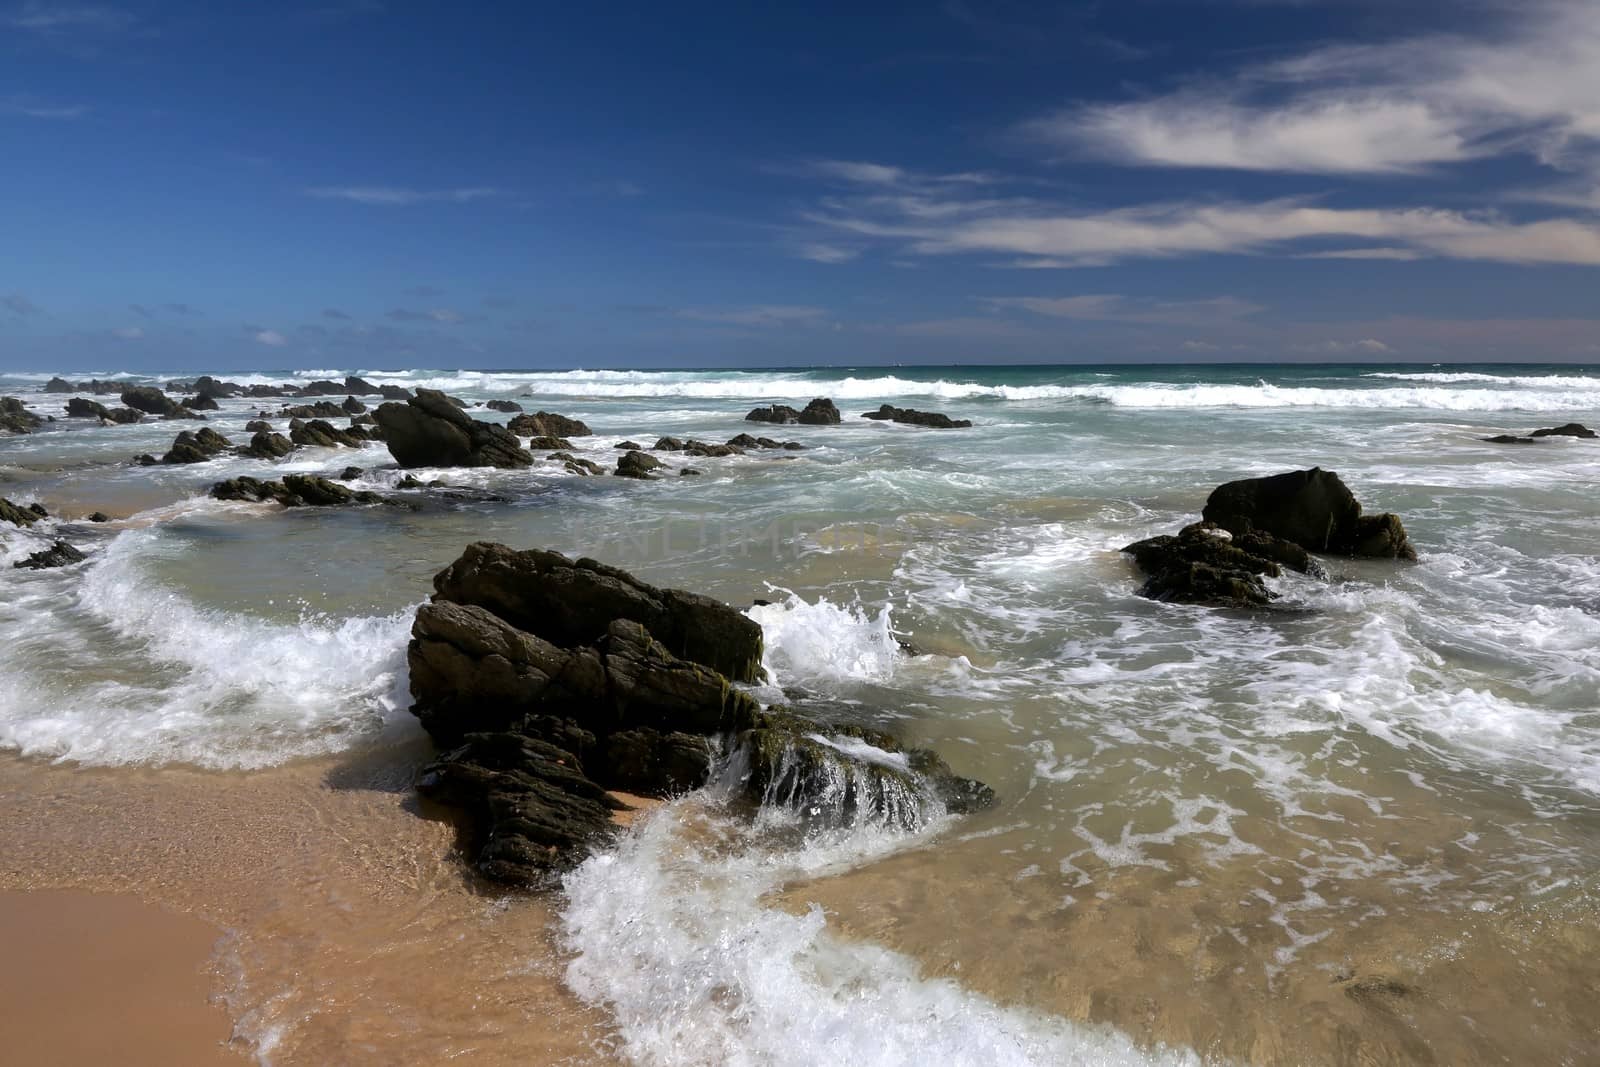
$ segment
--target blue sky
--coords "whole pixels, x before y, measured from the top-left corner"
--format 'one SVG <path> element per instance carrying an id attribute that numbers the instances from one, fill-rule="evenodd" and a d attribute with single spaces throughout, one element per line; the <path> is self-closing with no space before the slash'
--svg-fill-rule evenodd
<path id="1" fill-rule="evenodd" d="M 765 365 L 941 362 L 1323 360 L 1600 360 L 1600 4 L 1588 2 L 1405 4 L 1351 0 L 1132 0 L 1044 5 L 978 0 L 897 4 L 436 4 L 381 2 L 86 4 L 0 0 L 0 368 L 38 370 Z"/>

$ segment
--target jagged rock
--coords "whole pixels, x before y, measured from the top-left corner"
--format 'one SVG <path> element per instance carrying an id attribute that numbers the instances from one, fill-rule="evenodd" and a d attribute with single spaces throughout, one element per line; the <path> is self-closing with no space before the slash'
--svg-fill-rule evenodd
<path id="1" fill-rule="evenodd" d="M 569 437 L 590 436 L 592 432 L 586 424 L 579 420 L 548 412 L 540 411 L 535 413 L 519 415 L 508 422 L 507 428 L 520 436 L 537 437 Z"/>
<path id="2" fill-rule="evenodd" d="M 348 413 L 341 405 L 328 401 L 319 401 L 313 404 L 285 407 L 278 412 L 279 418 L 304 419 L 320 418 L 328 419 L 345 417 Z"/>
<path id="3" fill-rule="evenodd" d="M 657 459 L 639 451 L 629 451 L 618 459 L 614 475 L 647 480 L 654 476 L 649 472 L 664 466 Z"/>
<path id="4" fill-rule="evenodd" d="M 186 409 L 168 397 L 158 388 L 147 386 L 135 386 L 123 390 L 121 394 L 121 402 L 128 407 L 152 415 L 167 417 L 185 417 Z"/>
<path id="5" fill-rule="evenodd" d="M 32 507 L 26 508 L 17 505 L 5 498 L 0 496 L 0 521 L 7 522 L 19 526 L 30 526 L 41 517 L 39 512 L 34 511 Z"/>
<path id="6" fill-rule="evenodd" d="M 291 441 L 280 434 L 267 431 L 256 432 L 247 447 L 241 450 L 241 455 L 250 458 L 266 460 L 279 459 L 293 451 L 295 447 Z"/>
<path id="7" fill-rule="evenodd" d="M 485 405 L 487 409 L 499 412 L 518 414 L 523 412 L 524 408 L 519 403 L 509 400 L 496 399 L 488 401 Z"/>
<path id="8" fill-rule="evenodd" d="M 1590 439 L 1600 437 L 1596 432 L 1581 424 L 1575 423 L 1570 423 L 1557 427 L 1533 430 L 1531 437 L 1566 436 Z"/>
<path id="9" fill-rule="evenodd" d="M 671 436 L 659 438 L 652 450 L 671 451 L 682 451 L 689 455 L 707 457 L 723 457 L 742 454 L 742 449 L 732 444 L 713 444 L 694 439 L 682 440 Z"/>
<path id="10" fill-rule="evenodd" d="M 970 420 L 954 420 L 942 413 L 900 408 L 884 403 L 877 411 L 864 413 L 862 417 L 875 420 L 884 420 L 933 428 L 967 428 L 972 425 Z"/>
<path id="11" fill-rule="evenodd" d="M 360 447 L 363 439 L 350 431 L 342 430 L 321 419 L 315 419 L 298 425 L 291 423 L 290 441 L 295 445 L 317 447 Z"/>
<path id="12" fill-rule="evenodd" d="M 675 437 L 667 436 L 663 436 L 652 446 L 652 450 L 673 451 L 682 451 L 685 446 L 685 442 Z"/>
<path id="13" fill-rule="evenodd" d="M 359 377 L 347 376 L 341 384 L 328 380 L 316 380 L 298 389 L 299 395 L 307 397 L 344 395 L 349 396 L 382 395 L 389 399 L 409 399 L 409 394 L 391 397 L 387 391 L 398 387 L 377 387 Z M 400 394 L 406 392 L 399 389 Z"/>
<path id="14" fill-rule="evenodd" d="M 542 451 L 553 450 L 560 451 L 569 450 L 574 447 L 570 441 L 564 438 L 552 436 L 539 436 L 530 439 L 527 446 L 530 451 Z"/>
<path id="15" fill-rule="evenodd" d="M 15 569 L 42 569 L 57 568 L 84 561 L 87 557 L 82 552 L 66 542 L 57 541 L 48 549 L 33 553 L 25 559 L 14 564 Z"/>
<path id="16" fill-rule="evenodd" d="M 211 428 L 203 428 L 196 432 L 184 431 L 178 434 L 169 450 L 160 461 L 165 464 L 188 464 L 204 462 L 231 448 L 233 444 Z"/>
<path id="17" fill-rule="evenodd" d="M 378 392 L 382 399 L 389 401 L 409 401 L 414 395 L 409 389 L 394 385 L 385 385 L 378 388 Z"/>
<path id="18" fill-rule="evenodd" d="M 197 394 L 180 402 L 180 406 L 192 411 L 212 411 L 219 410 L 219 406 L 212 396 L 204 394 Z"/>
<path id="19" fill-rule="evenodd" d="M 249 398 L 259 399 L 264 398 L 280 398 L 298 395 L 298 390 L 290 386 L 276 386 L 261 384 L 253 384 L 243 389 L 240 395 Z"/>
<path id="20" fill-rule="evenodd" d="M 274 501 L 288 507 L 322 507 L 385 503 L 384 498 L 375 493 L 355 491 L 319 476 L 291 473 L 279 481 L 264 481 L 248 477 L 237 477 L 214 485 L 210 493 L 213 498 L 226 501 L 263 502 Z"/>
<path id="21" fill-rule="evenodd" d="M 787 405 L 771 405 L 754 409 L 745 416 L 745 421 L 753 421 L 779 424 L 798 423 L 800 412 L 796 409 Z"/>
<path id="22" fill-rule="evenodd" d="M 566 471 L 582 476 L 597 476 L 602 475 L 606 472 L 601 465 L 593 461 L 575 456 L 569 452 L 563 451 L 557 451 L 550 458 L 562 461 Z"/>
<path id="23" fill-rule="evenodd" d="M 1239 536 L 1254 529 L 1295 543 L 1309 550 L 1337 555 L 1381 556 L 1387 558 L 1416 559 L 1399 518 L 1392 515 L 1362 516 L 1361 506 L 1336 473 L 1316 468 L 1226 483 L 1210 493 L 1202 517 Z"/>
<path id="24" fill-rule="evenodd" d="M 755 682 L 761 679 L 762 632 L 760 626 L 728 605 L 696 593 L 653 587 L 622 570 L 587 559 L 572 561 L 558 552 L 539 550 L 516 551 L 499 544 L 480 542 L 469 545 L 461 557 L 434 578 L 435 599 L 484 607 L 516 627 L 559 645 L 591 644 L 602 636 L 613 619 L 628 619 L 642 624 L 675 655 L 705 664 L 738 682 Z"/>
<path id="25" fill-rule="evenodd" d="M 532 454 L 522 448 L 515 435 L 505 427 L 473 420 L 459 410 L 441 392 L 419 388 L 416 396 L 406 403 L 385 403 L 376 410 L 376 417 L 390 451 L 401 466 L 406 468 L 455 466 L 517 468 L 531 466 L 534 461 Z"/>
<path id="26" fill-rule="evenodd" d="M 42 391 L 48 393 L 70 393 L 82 391 L 73 383 L 58 376 L 54 376 L 43 386 Z"/>
<path id="27" fill-rule="evenodd" d="M 66 404 L 66 416 L 71 417 L 98 418 L 105 422 L 121 424 L 129 424 L 139 422 L 142 417 L 141 413 L 133 409 L 125 407 L 110 409 L 97 402 L 78 397 L 71 397 Z"/>
<path id="28" fill-rule="evenodd" d="M 641 444 L 631 441 L 624 441 L 616 443 L 613 448 L 629 451 L 638 451 L 644 448 Z"/>
<path id="29" fill-rule="evenodd" d="M 213 399 L 223 399 L 235 397 L 241 395 L 244 391 L 243 387 L 236 383 L 220 381 L 208 375 L 202 375 L 192 383 L 191 389 L 198 397 Z"/>
<path id="30" fill-rule="evenodd" d="M 1277 597 L 1261 581 L 1262 576 L 1280 576 L 1280 563 L 1266 554 L 1256 554 L 1234 543 L 1233 535 L 1211 523 L 1202 522 L 1185 527 L 1177 536 L 1162 535 L 1125 546 L 1121 551 L 1133 556 L 1137 566 L 1149 576 L 1138 595 L 1161 601 L 1243 607 L 1265 606 Z M 1292 559 L 1296 549 L 1304 556 L 1304 550 L 1286 542 L 1281 554 Z M 1251 533 L 1252 538 L 1272 544 L 1267 536 Z"/>
<path id="31" fill-rule="evenodd" d="M 802 424 L 818 425 L 841 424 L 841 414 L 832 400 L 827 398 L 815 398 L 799 413 L 797 421 Z"/>
<path id="32" fill-rule="evenodd" d="M 257 419 L 247 423 L 245 427 L 246 432 L 253 433 L 269 433 L 273 432 L 273 428 L 271 424 L 264 420 Z"/>
<path id="33" fill-rule="evenodd" d="M 347 396 L 343 403 L 339 406 L 345 414 L 353 416 L 362 414 L 367 412 L 367 405 L 351 396 Z"/>
<path id="34" fill-rule="evenodd" d="M 27 410 L 22 401 L 13 397 L 0 397 L 0 431 L 18 434 L 29 434 L 44 421 L 38 416 Z"/>

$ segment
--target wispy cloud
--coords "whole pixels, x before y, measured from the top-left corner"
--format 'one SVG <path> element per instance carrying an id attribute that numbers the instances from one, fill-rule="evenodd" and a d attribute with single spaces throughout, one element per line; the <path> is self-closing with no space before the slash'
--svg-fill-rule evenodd
<path id="1" fill-rule="evenodd" d="M 83 118 L 89 114 L 91 109 L 87 105 L 79 104 L 63 104 L 42 101 L 36 98 L 27 96 L 12 96 L 0 98 L 0 115 L 8 115 L 45 120 L 70 121 Z"/>
<path id="2" fill-rule="evenodd" d="M 997 310 L 1022 310 L 1041 316 L 1089 321 L 1174 325 L 1200 325 L 1232 322 L 1264 310 L 1264 306 L 1230 296 L 1207 299 L 1175 301 L 1159 301 L 1114 294 L 1081 294 L 1067 297 L 983 297 L 982 302 Z"/>
<path id="3" fill-rule="evenodd" d="M 676 315 L 681 318 L 712 323 L 752 327 L 778 327 L 792 325 L 815 325 L 827 320 L 828 313 L 825 308 L 799 305 L 757 305 L 735 308 L 688 308 L 677 310 Z"/>
<path id="4" fill-rule="evenodd" d="M 386 313 L 386 317 L 393 321 L 408 322 L 431 322 L 449 324 L 458 324 L 466 321 L 465 316 L 458 311 L 448 308 L 440 308 L 424 310 L 417 310 L 402 308 L 395 308 Z"/>
<path id="5" fill-rule="evenodd" d="M 1225 79 L 1204 81 L 1161 95 L 1126 101 L 1084 103 L 1020 125 L 1023 137 L 1066 151 L 1127 164 L 1332 174 L 1395 174 L 1515 152 L 1528 153 L 1550 165 L 1565 166 L 1594 154 L 1600 133 L 1600 6 L 1589 0 L 1540 0 L 1505 8 L 1476 35 L 1434 34 L 1372 44 L 1324 46 L 1287 59 L 1248 67 Z"/>
<path id="6" fill-rule="evenodd" d="M 1319 343 L 1301 344 L 1292 346 L 1292 350 L 1300 353 L 1321 354 L 1367 354 L 1371 355 L 1393 353 L 1393 346 L 1375 338 L 1363 338 L 1352 340 L 1327 340 Z"/>
<path id="7" fill-rule="evenodd" d="M 113 33 L 131 29 L 139 20 L 131 12 L 103 5 L 80 5 L 53 3 L 42 0 L 28 0 L 20 6 L 0 14 L 0 26 L 8 26 L 14 29 L 47 35 L 84 32 Z"/>
<path id="8" fill-rule="evenodd" d="M 471 203 L 503 195 L 503 191 L 493 187 L 481 186 L 431 190 L 393 186 L 332 186 L 306 189 L 306 195 L 320 199 L 342 200 L 372 206 L 408 206 L 430 202 Z"/>
<path id="9" fill-rule="evenodd" d="M 835 264 L 846 262 L 856 259 L 860 254 L 856 249 L 820 242 L 808 242 L 799 246 L 796 251 L 797 257 L 820 263 Z"/>
<path id="10" fill-rule="evenodd" d="M 287 338 L 278 331 L 270 329 L 263 329 L 253 332 L 252 337 L 257 343 L 270 347 L 282 347 L 288 344 Z"/>
<path id="11" fill-rule="evenodd" d="M 0 297 L 0 306 L 16 316 L 28 316 L 40 313 L 40 308 L 29 299 L 20 294 L 12 293 Z"/>
<path id="12" fill-rule="evenodd" d="M 352 317 L 345 312 L 336 308 L 326 308 L 320 313 L 325 319 L 345 321 Z"/>
<path id="13" fill-rule="evenodd" d="M 121 340 L 137 340 L 141 339 L 146 335 L 144 330 L 141 326 L 134 325 L 113 329 L 111 332 L 112 336 Z"/>

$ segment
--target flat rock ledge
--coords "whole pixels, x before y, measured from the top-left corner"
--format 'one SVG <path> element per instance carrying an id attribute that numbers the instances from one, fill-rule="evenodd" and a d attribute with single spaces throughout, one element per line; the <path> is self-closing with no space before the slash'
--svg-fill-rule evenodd
<path id="1" fill-rule="evenodd" d="M 1265 607 L 1278 597 L 1264 584 L 1263 577 L 1279 577 L 1284 568 L 1322 578 L 1327 574 L 1312 553 L 1334 556 L 1410 560 L 1418 558 L 1399 517 L 1391 513 L 1364 516 L 1360 504 L 1336 473 L 1317 468 L 1225 483 L 1210 494 L 1200 522 L 1184 527 L 1178 534 L 1153 537 L 1122 548 L 1148 577 L 1138 594 L 1155 600 L 1233 607 Z"/>
<path id="2" fill-rule="evenodd" d="M 762 632 L 757 624 L 726 604 L 698 594 L 648 585 L 622 570 L 544 550 L 517 551 L 500 544 L 475 543 L 434 579 L 435 595 L 418 610 L 408 653 L 413 710 L 441 751 L 416 783 L 424 797 L 461 811 L 473 868 L 489 880 L 541 888 L 617 831 L 611 815 L 627 807 L 612 791 L 660 798 L 703 786 L 715 772 L 755 803 L 783 804 L 816 819 L 871 817 L 904 826 L 916 825 L 934 803 L 957 813 L 988 804 L 993 794 L 980 783 L 957 777 L 933 752 L 903 748 L 885 733 L 814 720 L 790 708 L 765 708 L 738 684 L 761 679 Z"/>

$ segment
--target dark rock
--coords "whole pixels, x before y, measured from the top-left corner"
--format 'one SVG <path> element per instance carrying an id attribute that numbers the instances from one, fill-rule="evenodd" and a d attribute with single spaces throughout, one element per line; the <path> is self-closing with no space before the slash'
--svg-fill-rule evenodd
<path id="1" fill-rule="evenodd" d="M 638 451 L 644 448 L 641 444 L 631 441 L 623 441 L 615 444 L 613 448 L 629 451 Z"/>
<path id="2" fill-rule="evenodd" d="M 219 410 L 219 406 L 213 397 L 203 394 L 199 394 L 181 401 L 181 406 L 192 411 L 212 411 Z"/>
<path id="3" fill-rule="evenodd" d="M 685 446 L 685 442 L 675 437 L 667 436 L 663 436 L 652 446 L 652 450 L 673 451 L 682 451 Z"/>
<path id="4" fill-rule="evenodd" d="M 455 466 L 516 468 L 532 466 L 533 457 L 507 428 L 470 419 L 436 390 L 419 389 L 416 396 L 405 404 L 385 403 L 375 413 L 389 450 L 402 467 Z"/>
<path id="5" fill-rule="evenodd" d="M 271 424 L 264 420 L 257 419 L 247 423 L 245 427 L 246 432 L 253 433 L 269 433 L 273 432 L 273 428 Z"/>
<path id="6" fill-rule="evenodd" d="M 745 421 L 753 421 L 779 424 L 794 423 L 798 422 L 800 411 L 786 405 L 772 405 L 754 409 L 745 416 Z"/>
<path id="7" fill-rule="evenodd" d="M 528 446 L 529 451 L 560 451 L 569 450 L 574 447 L 570 441 L 564 438 L 552 436 L 537 436 L 529 439 Z"/>
<path id="8" fill-rule="evenodd" d="M 762 439 L 753 436 L 747 433 L 740 433 L 727 442 L 728 446 L 747 449 L 752 448 L 762 447 L 760 443 Z"/>
<path id="9" fill-rule="evenodd" d="M 210 399 L 224 399 L 239 396 L 244 392 L 243 387 L 235 383 L 220 381 L 208 375 L 203 375 L 192 383 L 191 389 L 198 397 Z"/>
<path id="10" fill-rule="evenodd" d="M 111 521 L 111 517 L 103 512 L 97 511 L 87 516 L 87 521 L 93 523 L 103 523 Z"/>
<path id="11" fill-rule="evenodd" d="M 291 424 L 290 440 L 294 445 L 316 447 L 350 447 L 357 448 L 361 446 L 363 438 L 349 431 L 340 429 L 321 419 L 315 419 L 301 424 Z"/>
<path id="12" fill-rule="evenodd" d="M 1134 543 L 1122 548 L 1148 576 L 1138 594 L 1155 600 L 1240 607 L 1265 606 L 1277 597 L 1261 581 L 1262 575 L 1276 577 L 1282 573 L 1278 562 L 1264 555 L 1257 555 L 1234 544 L 1230 533 L 1210 523 L 1197 523 L 1184 528 L 1177 536 L 1163 535 Z"/>
<path id="13" fill-rule="evenodd" d="M 389 401 L 409 401 L 414 395 L 408 388 L 392 385 L 385 385 L 378 388 L 378 392 L 382 399 Z"/>
<path id="14" fill-rule="evenodd" d="M 815 425 L 835 425 L 841 423 L 841 415 L 833 401 L 827 398 L 815 398 L 799 413 L 797 421 L 802 424 Z"/>
<path id="15" fill-rule="evenodd" d="M 7 522 L 19 526 L 31 526 L 40 516 L 30 508 L 21 507 L 0 496 L 0 522 Z"/>
<path id="16" fill-rule="evenodd" d="M 1533 430 L 1531 437 L 1566 436 L 1590 439 L 1600 437 L 1597 432 L 1577 423 L 1570 423 L 1557 427 Z"/>
<path id="17" fill-rule="evenodd" d="M 288 507 L 323 507 L 385 503 L 385 499 L 375 493 L 354 491 L 320 476 L 291 474 L 276 482 L 240 477 L 213 485 L 210 495 L 216 499 L 229 501 L 262 502 L 274 501 Z"/>
<path id="18" fill-rule="evenodd" d="M 183 417 L 186 409 L 168 397 L 158 388 L 147 386 L 137 386 L 124 389 L 121 394 L 121 402 L 128 407 L 148 414 L 166 417 Z"/>
<path id="19" fill-rule="evenodd" d="M 72 397 L 66 403 L 65 412 L 68 417 L 97 418 L 110 421 L 112 417 L 110 410 L 98 402 L 78 397 Z M 136 419 L 139 413 L 134 412 Z"/>
<path id="20" fill-rule="evenodd" d="M 25 559 L 14 564 L 15 569 L 40 569 L 57 568 L 84 561 L 87 557 L 79 550 L 65 542 L 57 541 L 48 549 L 33 553 Z"/>
<path id="21" fill-rule="evenodd" d="M 360 478 L 364 472 L 361 467 L 353 466 L 347 466 L 339 476 L 341 481 L 348 481 Z"/>
<path id="22" fill-rule="evenodd" d="M 864 413 L 862 417 L 875 420 L 884 420 L 913 425 L 935 428 L 967 428 L 972 425 L 970 420 L 954 420 L 945 414 L 934 412 L 924 412 L 913 409 L 898 408 L 885 403 L 877 411 Z"/>
<path id="23" fill-rule="evenodd" d="M 614 475 L 647 480 L 654 476 L 649 472 L 663 467 L 660 461 L 641 451 L 629 451 L 619 458 Z"/>
<path id="24" fill-rule="evenodd" d="M 278 417 L 282 418 L 305 419 L 318 418 L 329 419 L 345 417 L 348 413 L 341 405 L 328 401 L 319 401 L 313 404 L 286 407 L 278 412 Z"/>
<path id="25" fill-rule="evenodd" d="M 81 391 L 75 384 L 58 376 L 52 378 L 41 388 L 44 393 L 71 393 Z"/>
<path id="26" fill-rule="evenodd" d="M 1503 434 L 1481 439 L 1489 443 L 1506 444 L 1533 444 L 1537 443 L 1535 438 L 1531 436 L 1521 437 L 1509 434 Z"/>
<path id="27" fill-rule="evenodd" d="M 469 545 L 461 557 L 434 578 L 435 599 L 483 607 L 516 627 L 562 646 L 592 644 L 605 634 L 612 620 L 627 619 L 640 623 L 673 654 L 703 664 L 741 683 L 761 680 L 762 628 L 729 605 L 694 593 L 650 586 L 624 571 L 587 559 L 571 560 L 557 552 L 538 550 L 515 551 L 503 545 L 482 542 Z"/>
<path id="28" fill-rule="evenodd" d="M 248 398 L 279 398 L 298 395 L 298 389 L 288 386 L 276 386 L 256 384 L 243 388 L 241 395 Z"/>
<path id="29" fill-rule="evenodd" d="M 347 396 L 344 402 L 340 405 L 344 413 L 352 416 L 363 414 L 368 410 L 366 405 L 352 396 Z"/>
<path id="30" fill-rule="evenodd" d="M 165 464 L 188 464 L 204 462 L 231 448 L 231 442 L 215 431 L 208 428 L 203 428 L 196 432 L 184 431 L 178 434 L 169 450 L 160 461 Z"/>
<path id="31" fill-rule="evenodd" d="M 252 438 L 248 446 L 241 450 L 241 455 L 250 458 L 266 460 L 279 459 L 293 451 L 295 447 L 291 441 L 280 434 L 267 431 L 258 431 Z"/>
<path id="32" fill-rule="evenodd" d="M 551 459 L 562 461 L 567 472 L 583 476 L 597 476 L 602 475 L 606 472 L 601 465 L 593 461 L 575 456 L 569 452 L 559 451 L 551 455 Z"/>
<path id="33" fill-rule="evenodd" d="M 0 397 L 0 432 L 7 432 L 17 434 L 28 434 L 44 422 L 40 417 L 27 410 L 22 401 L 13 397 Z"/>
<path id="34" fill-rule="evenodd" d="M 679 470 L 680 477 L 689 476 L 701 476 L 703 472 L 694 468 L 685 467 Z"/>
<path id="35" fill-rule="evenodd" d="M 136 456 L 132 462 L 134 465 L 146 467 L 160 465 L 160 460 L 147 453 Z"/>
<path id="36" fill-rule="evenodd" d="M 532 414 L 526 414 L 515 417 L 507 424 L 507 428 L 520 436 L 537 437 L 576 437 L 593 435 L 590 429 L 583 421 L 552 413 L 541 411 Z"/>
<path id="37" fill-rule="evenodd" d="M 510 413 L 514 414 L 524 412 L 524 407 L 515 401 L 497 399 L 488 401 L 485 405 L 487 409 L 499 412 Z"/>
<path id="38" fill-rule="evenodd" d="M 1203 518 L 1239 536 L 1254 529 L 1295 543 L 1308 550 L 1337 555 L 1380 555 L 1387 558 L 1416 559 L 1415 553 L 1397 516 L 1362 516 L 1361 506 L 1336 473 L 1315 468 L 1226 483 L 1212 492 L 1203 510 Z"/>

